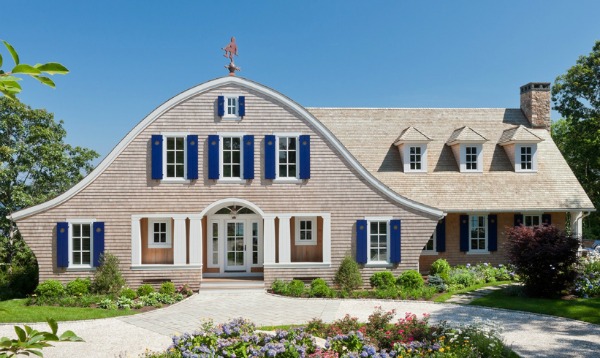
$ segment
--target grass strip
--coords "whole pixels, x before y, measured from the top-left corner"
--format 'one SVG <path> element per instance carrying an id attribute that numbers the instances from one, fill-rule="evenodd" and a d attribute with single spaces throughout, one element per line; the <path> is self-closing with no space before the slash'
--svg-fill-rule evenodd
<path id="1" fill-rule="evenodd" d="M 135 310 L 111 310 L 95 308 L 68 307 L 50 306 L 29 306 L 25 305 L 26 299 L 15 299 L 0 302 L 0 323 L 17 323 L 44 322 L 48 316 L 58 321 L 68 321 L 94 319 L 114 317 L 135 314 Z"/>
<path id="2" fill-rule="evenodd" d="M 472 286 L 459 290 L 451 292 L 445 292 L 434 298 L 434 302 L 444 302 L 451 298 L 454 295 L 467 293 L 486 287 L 490 287 L 502 285 L 516 283 L 513 281 L 495 281 L 497 282 L 483 283 Z"/>

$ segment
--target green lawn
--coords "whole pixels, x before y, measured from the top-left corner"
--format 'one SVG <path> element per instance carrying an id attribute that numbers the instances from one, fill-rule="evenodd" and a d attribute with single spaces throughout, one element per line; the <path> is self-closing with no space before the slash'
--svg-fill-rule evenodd
<path id="1" fill-rule="evenodd" d="M 475 300 L 470 304 L 475 305 L 538 313 L 574 319 L 596 324 L 600 324 L 600 298 L 567 300 L 555 299 L 529 298 L 527 297 L 509 296 L 506 289 L 502 289 Z"/>
<path id="2" fill-rule="evenodd" d="M 434 297 L 434 302 L 444 302 L 450 298 L 454 295 L 459 294 L 471 292 L 484 287 L 497 286 L 507 284 L 511 284 L 515 281 L 497 281 L 490 283 L 484 283 L 476 285 L 460 290 L 452 292 L 445 292 L 439 295 Z"/>
<path id="3" fill-rule="evenodd" d="M 105 318 L 119 316 L 135 314 L 135 310 L 110 310 L 94 308 L 65 307 L 49 306 L 25 306 L 26 299 L 15 299 L 0 302 L 0 323 L 33 322 L 45 322 L 47 317 L 60 321 L 66 321 Z"/>

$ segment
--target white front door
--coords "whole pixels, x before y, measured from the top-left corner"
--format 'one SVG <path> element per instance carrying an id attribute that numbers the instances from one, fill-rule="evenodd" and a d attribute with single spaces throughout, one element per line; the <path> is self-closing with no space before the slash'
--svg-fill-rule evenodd
<path id="1" fill-rule="evenodd" d="M 246 256 L 245 221 L 226 221 L 225 234 L 225 271 L 246 271 Z"/>

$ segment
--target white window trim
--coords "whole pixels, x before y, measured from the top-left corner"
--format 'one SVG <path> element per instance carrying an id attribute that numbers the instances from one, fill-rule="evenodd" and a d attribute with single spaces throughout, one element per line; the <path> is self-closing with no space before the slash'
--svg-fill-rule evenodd
<path id="1" fill-rule="evenodd" d="M 188 157 L 187 148 L 187 137 L 190 133 L 182 132 L 166 132 L 161 134 L 163 137 L 163 153 L 162 151 L 163 159 L 163 178 L 160 182 L 169 183 L 185 183 L 190 181 L 187 177 L 187 155 Z M 184 148 L 184 175 L 182 178 L 178 177 L 167 177 L 167 138 L 184 138 L 183 150 Z"/>
<path id="2" fill-rule="evenodd" d="M 469 215 L 468 228 L 468 249 L 467 254 L 489 254 L 489 231 L 488 218 L 488 214 L 478 213 L 473 214 Z M 474 216 L 480 217 L 484 217 L 485 233 L 485 249 L 481 249 L 475 250 L 471 249 L 471 221 Z"/>
<path id="3" fill-rule="evenodd" d="M 538 169 L 537 164 L 537 143 L 519 143 L 515 145 L 515 172 L 528 173 L 537 172 Z M 532 147 L 532 152 L 531 154 L 532 158 L 532 169 L 521 169 L 521 147 Z"/>
<path id="4" fill-rule="evenodd" d="M 526 218 L 527 216 L 534 217 L 538 217 L 539 221 L 539 226 L 543 226 L 542 215 L 542 213 L 523 213 L 523 218 L 522 225 L 528 227 L 535 227 L 533 226 L 527 226 L 526 223 Z"/>
<path id="5" fill-rule="evenodd" d="M 403 145 L 403 153 L 404 173 L 427 173 L 427 143 L 410 143 L 408 142 Z M 421 151 L 421 169 L 418 170 L 410 168 L 410 147 L 420 147 Z"/>
<path id="6" fill-rule="evenodd" d="M 67 269 L 92 269 L 94 261 L 94 242 L 93 225 L 96 221 L 96 219 L 68 219 L 68 265 Z M 90 264 L 81 264 L 77 265 L 73 264 L 73 224 L 90 224 Z"/>
<path id="7" fill-rule="evenodd" d="M 274 133 L 276 139 L 275 142 L 275 177 L 274 181 L 281 183 L 300 183 L 303 181 L 298 178 L 300 169 L 299 156 L 299 139 L 300 133 Z M 296 138 L 296 177 L 279 177 L 279 141 L 280 137 L 292 137 Z"/>
<path id="8" fill-rule="evenodd" d="M 171 224 L 172 218 L 149 218 L 148 221 L 147 242 L 148 248 L 172 248 L 172 229 Z M 155 243 L 153 240 L 154 234 L 154 230 L 153 223 L 166 223 L 166 243 Z"/>
<path id="9" fill-rule="evenodd" d="M 366 217 L 365 220 L 367 220 L 367 266 L 391 265 L 390 260 L 390 221 L 394 218 L 390 217 Z M 370 259 L 371 243 L 370 237 L 371 225 L 372 222 L 386 222 L 387 226 L 386 235 L 386 246 L 387 256 L 385 261 L 373 261 Z"/>
<path id="10" fill-rule="evenodd" d="M 246 183 L 247 179 L 244 179 L 244 144 L 243 137 L 248 134 L 237 132 L 233 132 L 229 133 L 218 133 L 219 137 L 219 178 L 219 182 L 227 183 L 240 184 Z M 223 176 L 224 172 L 223 167 L 223 152 L 224 138 L 227 137 L 233 137 L 240 138 L 240 177 L 236 177 L 226 178 Z"/>
<path id="11" fill-rule="evenodd" d="M 428 250 L 424 248 L 421 254 L 424 255 L 438 255 L 436 241 L 437 241 L 436 239 L 437 229 L 434 231 L 432 235 L 433 240 L 433 250 Z"/>
<path id="12" fill-rule="evenodd" d="M 237 121 L 242 119 L 239 115 L 239 97 L 243 95 L 239 94 L 233 94 L 229 93 L 227 94 L 221 94 L 224 98 L 224 114 L 222 118 L 222 119 L 227 120 L 233 120 Z M 236 115 L 228 114 L 228 99 L 230 98 L 235 98 L 236 104 Z"/>
<path id="13" fill-rule="evenodd" d="M 317 245 L 317 217 L 295 217 L 295 245 L 300 246 L 313 246 Z M 300 240 L 300 226 L 301 228 L 300 221 L 311 221 L 311 240 Z"/>
<path id="14" fill-rule="evenodd" d="M 460 172 L 471 173 L 483 173 L 483 145 L 480 143 L 460 143 Z M 475 170 L 469 169 L 468 171 L 466 168 L 466 147 L 477 147 L 477 169 Z"/>
<path id="15" fill-rule="evenodd" d="M 216 265 L 213 261 L 213 256 L 215 249 L 213 245 L 213 237 L 214 235 L 213 224 L 217 223 L 217 230 L 221 230 L 222 226 L 221 224 L 221 220 L 210 220 L 208 225 L 207 232 L 207 267 L 212 268 L 220 268 L 222 260 L 221 255 L 222 257 L 222 251 L 219 245 L 219 240 L 217 240 L 217 249 L 216 247 L 217 255 L 217 261 Z M 222 237 L 222 232 L 217 232 L 217 237 Z"/>

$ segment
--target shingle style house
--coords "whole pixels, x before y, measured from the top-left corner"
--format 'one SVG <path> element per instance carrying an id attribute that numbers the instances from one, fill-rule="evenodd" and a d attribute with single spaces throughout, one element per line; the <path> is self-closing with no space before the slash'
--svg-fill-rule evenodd
<path id="1" fill-rule="evenodd" d="M 365 281 L 374 271 L 388 269 L 397 273 L 410 268 L 426 271 L 435 258 L 447 258 L 452 264 L 483 261 L 498 263 L 505 261 L 502 247 L 504 227 L 518 224 L 535 225 L 550 223 L 563 227 L 569 214 L 572 228 L 578 232 L 583 214 L 595 209 L 549 136 L 549 94 L 547 84 L 530 84 L 521 89 L 521 109 L 405 109 L 305 108 L 270 88 L 243 78 L 223 77 L 196 86 L 168 100 L 140 122 L 84 180 L 59 197 L 13 215 L 23 236 L 38 258 L 41 280 L 53 278 L 66 281 L 91 274 L 105 250 L 118 255 L 129 286 L 169 279 L 198 288 L 203 276 L 263 276 L 267 286 L 275 279 L 319 277 L 331 280 L 345 254 L 357 258 Z"/>

